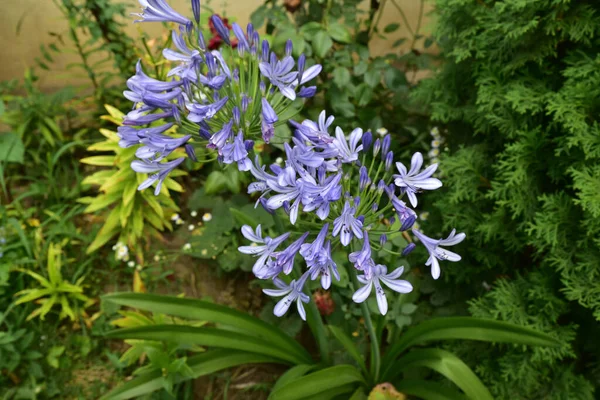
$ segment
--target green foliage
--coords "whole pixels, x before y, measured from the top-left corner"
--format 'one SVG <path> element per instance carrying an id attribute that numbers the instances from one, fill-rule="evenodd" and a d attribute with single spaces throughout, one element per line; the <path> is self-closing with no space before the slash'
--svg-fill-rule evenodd
<path id="1" fill-rule="evenodd" d="M 456 339 L 555 347 L 561 343 L 550 336 L 517 325 L 484 319 L 460 318 L 434 319 L 408 330 L 405 341 L 386 350 L 376 348 L 377 357 L 370 360 L 378 363 L 383 352 L 383 374 L 379 376 L 379 365 L 368 372 L 362 354 L 345 333 L 334 327 L 330 328 L 333 335 L 352 356 L 361 369 L 352 364 L 331 365 L 325 356 L 318 365 L 299 344 L 281 330 L 258 319 L 228 308 L 199 300 L 131 293 L 115 293 L 104 297 L 105 301 L 156 313 L 165 313 L 190 320 L 204 320 L 218 325 L 214 327 L 199 327 L 177 324 L 151 324 L 109 332 L 106 336 L 113 338 L 194 344 L 212 347 L 204 355 L 190 358 L 188 363 L 190 375 L 181 379 L 201 376 L 208 370 L 212 371 L 249 362 L 272 362 L 292 367 L 275 383 L 269 399 L 298 400 L 310 398 L 330 399 L 355 392 L 359 398 L 381 381 L 401 385 L 404 380 L 403 372 L 423 367 L 440 373 L 465 392 L 466 398 L 474 400 L 492 400 L 491 394 L 471 369 L 453 353 L 438 348 L 410 349 L 413 345 L 435 340 Z M 161 376 L 155 373 L 145 373 L 106 395 L 105 399 L 127 399 L 159 389 Z M 409 381 L 408 391 L 425 399 L 444 398 L 454 399 L 463 397 L 456 391 L 424 381 Z M 319 316 L 317 322 L 313 322 L 309 312 L 308 320 L 316 340 L 327 340 L 326 333 L 312 326 L 322 324 Z M 234 364 L 222 363 L 214 367 L 215 360 L 228 355 L 233 349 L 239 357 Z"/>
<path id="2" fill-rule="evenodd" d="M 427 69 L 432 60 L 432 55 L 415 51 L 415 43 L 423 37 L 419 31 L 423 14 L 414 23 L 414 29 L 405 21 L 411 32 L 411 47 L 404 55 L 396 48 L 404 41 L 399 41 L 384 55 L 374 55 L 368 44 L 374 37 L 385 38 L 387 34 L 398 28 L 391 25 L 381 29 L 379 21 L 386 8 L 384 2 L 372 1 L 364 8 L 359 6 L 360 0 L 337 0 L 327 1 L 312 0 L 301 2 L 300 7 L 288 13 L 283 6 L 268 0 L 251 15 L 251 21 L 255 27 L 266 26 L 267 33 L 272 35 L 272 47 L 282 50 L 288 38 L 292 41 L 295 55 L 303 54 L 324 67 L 317 81 L 318 95 L 305 105 L 306 114 L 315 119 L 322 109 L 336 117 L 336 124 L 343 128 L 361 127 L 374 130 L 384 126 L 401 136 L 400 141 L 404 144 L 412 142 L 419 132 L 423 132 L 424 117 L 418 110 L 408 106 L 408 94 L 416 84 L 413 74 L 418 70 Z M 394 6 L 403 11 L 395 2 L 390 2 L 388 10 Z"/>
<path id="3" fill-rule="evenodd" d="M 264 230 L 274 226 L 273 218 L 261 207 L 255 208 L 254 202 L 242 195 L 235 195 L 228 199 L 218 196 L 207 195 L 209 187 L 205 186 L 195 192 L 188 202 L 188 207 L 193 210 L 203 210 L 199 213 L 211 218 L 204 222 L 192 232 L 188 242 L 192 246 L 187 253 L 193 257 L 208 260 L 215 260 L 217 264 L 223 271 L 228 272 L 240 269 L 244 271 L 251 271 L 254 261 L 238 252 L 237 248 L 245 243 L 240 231 L 241 227 L 246 224 L 255 227 L 260 223 Z M 237 171 L 237 168 L 229 168 L 225 171 L 233 170 Z"/>
<path id="4" fill-rule="evenodd" d="M 14 305 L 17 305 L 33 301 L 41 305 L 26 318 L 28 320 L 38 316 L 43 320 L 48 313 L 56 306 L 60 306 L 59 320 L 68 316 L 72 322 L 78 319 L 83 309 L 93 303 L 90 299 L 83 294 L 83 289 L 82 284 L 84 277 L 79 278 L 74 284 L 64 280 L 61 273 L 62 261 L 62 249 L 60 245 L 56 244 L 50 244 L 48 248 L 47 261 L 47 278 L 39 274 L 29 270 L 20 269 L 19 271 L 28 275 L 37 281 L 40 287 L 31 289 L 26 289 L 16 293 L 15 296 L 20 296 Z"/>
<path id="5" fill-rule="evenodd" d="M 94 173 L 85 178 L 82 183 L 99 186 L 99 194 L 95 197 L 85 197 L 78 200 L 87 205 L 85 212 L 92 213 L 109 208 L 104 224 L 88 248 L 88 253 L 96 251 L 117 235 L 120 241 L 137 250 L 139 258 L 144 255 L 140 252 L 140 243 L 149 234 L 155 237 L 160 237 L 160 232 L 166 229 L 172 230 L 170 214 L 180 210 L 169 195 L 169 190 L 183 192 L 183 187 L 172 178 L 183 175 L 184 171 L 176 171 L 166 179 L 159 195 L 155 196 L 151 191 L 138 191 L 137 187 L 144 181 L 143 175 L 139 175 L 129 167 L 135 158 L 135 148 L 122 148 L 118 146 L 119 138 L 116 132 L 101 128 L 100 132 L 107 140 L 89 146 L 88 151 L 112 152 L 112 155 L 103 155 L 87 157 L 80 160 L 82 163 L 100 167 L 108 167 Z M 110 115 L 103 118 L 120 126 L 124 114 L 113 107 L 105 106 Z M 177 152 L 169 157 L 178 157 L 182 153 Z"/>
<path id="6" fill-rule="evenodd" d="M 471 311 L 476 315 L 525 324 L 550 333 L 571 344 L 555 349 L 524 351 L 514 347 L 500 353 L 495 349 L 477 350 L 479 370 L 498 399 L 592 399 L 592 382 L 597 387 L 600 346 L 587 344 L 593 335 L 587 328 L 600 321 L 600 286 L 599 282 L 600 244 L 597 239 L 600 228 L 600 170 L 596 166 L 600 160 L 598 122 L 600 75 L 598 68 L 600 9 L 595 2 L 552 0 L 539 1 L 507 0 L 471 2 L 456 0 L 438 0 L 436 34 L 444 60 L 436 76 L 423 82 L 414 97 L 431 108 L 433 119 L 447 125 L 450 151 L 442 160 L 440 168 L 447 190 L 438 196 L 436 204 L 444 226 L 460 226 L 467 234 L 460 267 L 447 269 L 447 280 L 460 284 L 456 291 L 473 295 L 481 292 L 481 282 L 493 291 L 471 304 Z M 467 282 L 478 282 L 478 287 L 469 286 Z"/>

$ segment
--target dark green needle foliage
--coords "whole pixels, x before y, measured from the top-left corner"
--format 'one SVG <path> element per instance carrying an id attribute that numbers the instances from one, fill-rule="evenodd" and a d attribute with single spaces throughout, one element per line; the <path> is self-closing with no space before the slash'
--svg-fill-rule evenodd
<path id="1" fill-rule="evenodd" d="M 461 265 L 444 271 L 446 276 L 462 292 L 476 293 L 491 286 L 489 293 L 470 304 L 473 315 L 522 323 L 554 334 L 566 343 L 565 348 L 528 350 L 516 347 L 471 347 L 474 362 L 498 399 L 593 399 L 594 386 L 599 382 L 597 327 L 600 319 L 600 108 L 600 2 L 573 0 L 436 0 L 437 38 L 444 59 L 436 76 L 423 82 L 415 97 L 417 101 L 430 107 L 434 121 L 448 129 L 446 140 L 450 149 L 442 156 L 441 167 L 446 189 L 436 200 L 444 226 L 460 226 L 467 233 Z"/>

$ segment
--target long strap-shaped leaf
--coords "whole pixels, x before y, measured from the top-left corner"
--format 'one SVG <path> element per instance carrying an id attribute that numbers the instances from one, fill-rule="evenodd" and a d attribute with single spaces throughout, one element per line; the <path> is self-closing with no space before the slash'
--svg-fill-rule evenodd
<path id="1" fill-rule="evenodd" d="M 433 349 L 424 349 L 414 350 L 399 359 L 392 365 L 391 381 L 399 374 L 405 370 L 417 367 L 426 367 L 438 372 L 447 378 L 463 390 L 469 399 L 474 400 L 494 400 L 487 388 L 470 368 L 461 360 L 455 355 L 445 350 L 432 348 Z"/>
<path id="2" fill-rule="evenodd" d="M 411 346 L 428 341 L 457 339 L 464 340 L 475 340 L 502 343 L 511 343 L 540 346 L 559 346 L 560 342 L 548 335 L 529 328 L 501 321 L 468 317 L 448 317 L 431 319 L 407 330 L 391 348 L 387 350 L 382 365 L 391 365 L 394 359 Z M 388 368 L 383 377 L 387 379 Z"/>
<path id="3" fill-rule="evenodd" d="M 442 385 L 434 381 L 416 380 L 403 380 L 395 386 L 396 390 L 406 395 L 415 396 L 425 400 L 467 400 L 467 397 L 455 390 Z"/>
<path id="4" fill-rule="evenodd" d="M 350 365 L 340 365 L 321 370 L 301 377 L 290 382 L 273 391 L 268 400 L 290 400 L 311 399 L 343 387 L 345 392 L 349 392 L 359 384 L 364 382 L 364 379 L 355 367 Z"/>
<path id="5" fill-rule="evenodd" d="M 207 375 L 223 369 L 245 364 L 254 363 L 267 363 L 276 362 L 276 359 L 266 356 L 254 353 L 250 353 L 233 350 L 217 349 L 219 350 L 211 350 L 193 357 L 189 358 L 187 363 L 196 378 L 200 376 Z M 101 400 L 124 400 L 144 395 L 162 388 L 162 375 L 161 371 L 156 371 L 133 379 L 125 384 L 118 387 L 102 397 Z M 185 380 L 182 376 L 177 382 Z"/>
<path id="6" fill-rule="evenodd" d="M 106 338 L 111 338 L 145 340 L 164 341 L 182 343 L 186 343 L 212 347 L 234 349 L 256 353 L 274 357 L 285 363 L 292 364 L 298 364 L 302 362 L 297 355 L 282 349 L 262 339 L 236 332 L 215 328 L 195 327 L 184 325 L 176 325 L 168 324 L 166 325 L 154 325 L 122 329 L 116 330 L 106 333 Z"/>
<path id="7" fill-rule="evenodd" d="M 368 375 L 368 370 L 365 363 L 363 356 L 358 349 L 355 344 L 340 328 L 330 325 L 329 324 L 329 328 L 333 335 L 342 345 L 346 350 L 351 357 L 357 362 L 360 368 L 364 371 L 365 375 Z"/>
<path id="8" fill-rule="evenodd" d="M 291 368 L 279 377 L 273 386 L 272 391 L 274 391 L 299 378 L 303 376 L 312 370 L 316 367 L 315 365 L 301 364 Z"/>
<path id="9" fill-rule="evenodd" d="M 143 310 L 186 318 L 228 325 L 241 330 L 245 333 L 262 339 L 267 342 L 286 350 L 302 359 L 302 363 L 310 364 L 314 362 L 308 352 L 297 342 L 279 329 L 251 316 L 224 306 L 200 300 L 138 293 L 115 293 L 103 296 L 104 300 L 118 304 Z"/>

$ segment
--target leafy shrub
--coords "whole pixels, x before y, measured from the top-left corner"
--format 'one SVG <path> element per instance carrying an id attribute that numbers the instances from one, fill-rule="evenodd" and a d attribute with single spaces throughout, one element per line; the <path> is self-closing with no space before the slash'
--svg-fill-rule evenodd
<path id="1" fill-rule="evenodd" d="M 525 352 L 511 348 L 498 359 L 493 351 L 479 356 L 480 371 L 489 380 L 497 398 L 592 399 L 591 382 L 598 382 L 599 346 L 591 344 L 590 328 L 600 319 L 600 287 L 598 280 L 600 245 L 596 239 L 600 226 L 600 186 L 598 116 L 600 75 L 597 68 L 600 9 L 596 3 L 563 1 L 530 2 L 518 0 L 468 2 L 451 0 L 437 0 L 437 35 L 445 61 L 435 77 L 423 83 L 417 94 L 417 99 L 431 106 L 432 118 L 447 125 L 450 151 L 440 164 L 449 188 L 436 202 L 446 227 L 460 223 L 467 231 L 468 252 L 461 267 L 448 270 L 449 280 L 463 284 L 459 289 L 479 294 L 490 283 L 493 291 L 471 305 L 472 313 L 507 320 L 516 320 L 559 334 L 573 346 L 557 352 Z M 508 281 L 496 281 L 500 277 L 508 277 Z"/>

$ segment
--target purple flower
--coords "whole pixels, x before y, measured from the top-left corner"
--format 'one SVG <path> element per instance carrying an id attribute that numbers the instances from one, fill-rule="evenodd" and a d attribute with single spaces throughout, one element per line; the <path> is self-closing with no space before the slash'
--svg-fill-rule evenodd
<path id="1" fill-rule="evenodd" d="M 133 160 L 130 167 L 135 171 L 141 173 L 155 173 L 149 176 L 144 182 L 138 186 L 138 190 L 142 190 L 147 188 L 153 184 L 153 183 L 159 181 L 155 189 L 154 193 L 157 197 L 160 192 L 163 182 L 170 172 L 184 161 L 183 157 L 169 162 L 161 163 L 153 163 L 145 161 Z"/>
<path id="2" fill-rule="evenodd" d="M 369 296 L 374 285 L 378 307 L 382 315 L 386 315 L 388 308 L 387 299 L 381 283 L 383 283 L 389 288 L 398 293 L 410 293 L 413 289 L 411 283 L 405 280 L 398 279 L 404 271 L 404 267 L 400 267 L 388 274 L 386 265 L 375 265 L 372 269 L 372 273 L 370 276 L 364 275 L 357 277 L 360 283 L 365 285 L 354 293 L 352 298 L 355 303 L 363 303 Z"/>
<path id="3" fill-rule="evenodd" d="M 161 81 L 150 77 L 144 73 L 140 60 L 137 61 L 136 68 L 136 74 L 127 80 L 127 84 L 142 88 L 147 91 L 154 92 L 160 92 L 167 91 L 179 86 L 184 82 L 180 81 L 175 81 L 175 80 L 168 82 Z"/>
<path id="4" fill-rule="evenodd" d="M 195 21 L 198 23 L 200 22 L 200 0 L 191 0 L 192 9 Z"/>
<path id="5" fill-rule="evenodd" d="M 338 156 L 343 163 L 350 163 L 358 160 L 358 152 L 362 151 L 363 146 L 358 144 L 363 134 L 362 129 L 358 128 L 354 129 L 351 133 L 349 138 L 349 142 L 347 142 L 344 134 L 341 128 L 337 127 L 336 130 L 336 137 L 333 141 L 331 146 L 338 150 Z"/>
<path id="6" fill-rule="evenodd" d="M 418 152 L 413 155 L 411 162 L 411 169 L 407 172 L 405 165 L 399 162 L 395 163 L 400 174 L 393 175 L 395 185 L 399 187 L 406 192 L 412 206 L 416 207 L 418 203 L 416 195 L 420 190 L 435 190 L 442 186 L 442 183 L 439 179 L 431 177 L 437 169 L 437 164 L 433 164 L 421 172 L 419 172 L 423 163 L 422 153 Z"/>
<path id="7" fill-rule="evenodd" d="M 171 154 L 173 151 L 187 143 L 191 137 L 191 135 L 187 135 L 180 138 L 175 138 L 159 134 L 154 134 L 140 139 L 140 142 L 145 145 L 136 150 L 136 157 L 143 159 L 152 159 L 152 161 L 159 161 Z"/>
<path id="8" fill-rule="evenodd" d="M 304 211 L 309 212 L 315 210 L 318 217 L 323 220 L 329 215 L 330 209 L 330 203 L 339 200 L 342 194 L 342 188 L 340 182 L 343 174 L 340 173 L 321 179 L 318 184 L 313 180 L 309 180 L 303 185 L 302 198 L 302 202 L 304 206 Z M 306 175 L 303 179 L 307 180 Z"/>
<path id="9" fill-rule="evenodd" d="M 290 274 L 293 268 L 294 262 L 295 257 L 298 252 L 309 234 L 309 232 L 305 232 L 300 238 L 295 241 L 283 251 L 274 254 L 276 263 L 281 269 L 285 274 Z"/>
<path id="10" fill-rule="evenodd" d="M 192 22 L 175 11 L 163 0 L 138 0 L 142 8 L 143 13 L 135 13 L 131 14 L 143 18 L 140 20 L 135 21 L 137 22 L 174 22 L 186 26 L 190 25 Z"/>
<path id="11" fill-rule="evenodd" d="M 307 140 L 318 146 L 323 146 L 333 142 L 334 139 L 331 137 L 328 131 L 334 120 L 333 116 L 326 117 L 326 111 L 322 111 L 320 114 L 317 122 L 309 120 L 305 120 L 300 124 L 292 120 L 289 122 L 297 129 L 296 132 L 301 139 Z"/>
<path id="12" fill-rule="evenodd" d="M 222 149 L 230 138 L 231 138 L 232 134 L 233 120 L 230 120 L 229 122 L 223 125 L 221 130 L 212 135 L 209 140 L 208 148 L 215 149 Z"/>
<path id="13" fill-rule="evenodd" d="M 364 165 L 360 167 L 359 172 L 359 190 L 360 192 L 364 191 L 367 186 L 371 183 L 371 179 L 369 178 L 367 169 Z"/>
<path id="14" fill-rule="evenodd" d="M 332 233 L 334 237 L 340 234 L 340 241 L 343 246 L 347 246 L 351 241 L 354 236 L 360 239 L 363 239 L 363 223 L 355 217 L 356 208 L 350 206 L 350 202 L 346 201 L 342 212 L 340 216 L 334 220 Z"/>
<path id="15" fill-rule="evenodd" d="M 253 267 L 253 272 L 259 279 L 267 271 L 267 261 L 273 254 L 278 246 L 289 237 L 290 233 L 286 233 L 276 238 L 262 237 L 261 225 L 258 225 L 254 233 L 249 225 L 244 225 L 241 231 L 243 236 L 247 239 L 253 242 L 253 245 L 247 246 L 242 246 L 238 247 L 238 251 L 245 254 L 250 254 L 259 257 Z"/>
<path id="16" fill-rule="evenodd" d="M 128 113 L 125 117 L 123 121 L 123 125 L 130 126 L 139 126 L 146 125 L 159 120 L 171 117 L 175 114 L 173 110 L 166 111 L 161 113 L 146 113 L 154 110 L 152 107 L 144 106 Z"/>
<path id="17" fill-rule="evenodd" d="M 263 292 L 268 295 L 274 297 L 278 297 L 285 296 L 276 305 L 274 309 L 274 315 L 281 317 L 288 311 L 292 303 L 296 302 L 299 315 L 304 320 L 306 320 L 306 314 L 303 303 L 307 303 L 310 301 L 310 297 L 303 293 L 303 287 L 308 276 L 308 270 L 301 277 L 298 281 L 292 280 L 288 286 L 281 279 L 277 278 L 273 279 L 273 282 L 278 289 L 263 289 Z"/>
<path id="18" fill-rule="evenodd" d="M 215 13 L 212 17 L 211 15 L 211 20 L 216 30 L 218 35 L 229 45 L 231 45 L 229 34 L 230 34 L 228 29 L 225 25 L 220 17 L 216 14 Z"/>
<path id="19" fill-rule="evenodd" d="M 363 232 L 363 245 L 360 251 L 350 253 L 349 257 L 349 261 L 353 263 L 355 268 L 360 271 L 363 271 L 367 277 L 371 275 L 372 269 L 375 265 L 371 257 L 371 249 L 368 234 L 365 229 Z"/>
<path id="20" fill-rule="evenodd" d="M 292 57 L 286 57 L 282 60 L 277 60 L 275 54 L 271 53 L 269 61 L 264 60 L 258 65 L 262 75 L 270 80 L 271 84 L 277 87 L 284 96 L 291 100 L 295 100 L 296 96 L 294 83 L 297 78 L 297 72 L 292 72 L 294 65 L 294 61 Z"/>
<path id="21" fill-rule="evenodd" d="M 225 144 L 222 148 L 220 152 L 223 158 L 223 162 L 226 164 L 230 164 L 234 162 L 238 162 L 238 169 L 241 171 L 247 171 L 251 169 L 252 164 L 248 157 L 248 152 L 246 149 L 242 131 L 240 131 L 232 143 Z"/>
<path id="22" fill-rule="evenodd" d="M 362 141 L 363 147 L 362 151 L 364 152 L 367 151 L 370 147 L 372 143 L 372 133 L 371 131 L 367 131 L 367 132 L 363 134 Z"/>
<path id="23" fill-rule="evenodd" d="M 391 145 L 391 135 L 387 135 L 383 138 L 382 145 L 382 158 L 383 156 L 384 160 L 388 153 L 390 145 Z"/>
<path id="24" fill-rule="evenodd" d="M 278 121 L 278 117 L 274 110 L 267 100 L 264 96 L 262 99 L 262 122 L 261 127 L 263 140 L 268 144 L 274 135 L 274 123 Z"/>
<path id="25" fill-rule="evenodd" d="M 390 187 L 385 187 L 386 193 L 387 193 L 399 219 L 401 223 L 400 231 L 404 231 L 410 229 L 416 220 L 417 216 L 415 212 L 411 209 L 406 206 L 406 203 L 398 199 Z"/>
<path id="26" fill-rule="evenodd" d="M 174 125 L 171 123 L 160 126 L 148 128 L 137 129 L 133 127 L 127 126 L 122 126 L 118 127 L 118 131 L 117 135 L 122 139 L 119 142 L 119 146 L 123 148 L 131 147 L 140 143 L 140 139 L 155 135 L 159 135 L 169 129 Z"/>
<path id="27" fill-rule="evenodd" d="M 187 107 L 190 112 L 187 117 L 189 121 L 198 123 L 202 121 L 210 119 L 225 105 L 228 100 L 228 97 L 223 97 L 223 98 L 213 103 L 206 104 L 204 105 L 195 103 L 187 104 Z"/>
<path id="28" fill-rule="evenodd" d="M 315 240 L 310 244 L 306 243 L 301 246 L 300 253 L 307 262 L 312 260 L 316 258 L 323 247 L 326 236 L 328 232 L 329 225 L 327 222 L 321 229 Z"/>
<path id="29" fill-rule="evenodd" d="M 456 262 L 461 260 L 461 256 L 445 249 L 439 246 L 452 246 L 461 242 L 465 239 L 466 235 L 463 233 L 456 234 L 456 230 L 454 228 L 446 239 L 441 239 L 435 240 L 414 229 L 413 232 L 426 248 L 430 255 L 425 265 L 427 266 L 431 265 L 431 274 L 434 279 L 438 279 L 440 275 L 440 268 L 438 260 L 446 260 Z"/>
<path id="30" fill-rule="evenodd" d="M 196 70 L 203 61 L 199 51 L 190 49 L 183 38 L 182 34 L 177 34 L 174 29 L 172 32 L 172 39 L 179 52 L 167 48 L 163 50 L 163 55 L 165 59 L 176 62 L 180 62 L 180 65 L 169 71 L 168 76 L 176 75 L 188 80 L 195 81 L 196 79 Z"/>
<path id="31" fill-rule="evenodd" d="M 232 29 L 239 42 L 238 46 L 242 46 L 246 49 L 250 49 L 250 46 L 243 30 L 236 22 L 232 23 Z"/>
<path id="32" fill-rule="evenodd" d="M 376 157 L 379 152 L 381 148 L 381 142 L 379 138 L 377 138 L 374 143 L 373 148 L 373 157 Z"/>
<path id="33" fill-rule="evenodd" d="M 310 98 L 315 96 L 317 90 L 317 86 L 312 86 L 308 87 L 302 87 L 298 93 L 297 94 L 298 97 L 303 98 Z"/>
<path id="34" fill-rule="evenodd" d="M 405 256 L 409 254 L 416 248 L 416 244 L 414 243 L 409 243 L 403 250 L 401 254 L 403 256 Z"/>
<path id="35" fill-rule="evenodd" d="M 385 157 L 385 170 L 388 171 L 389 171 L 391 167 L 393 162 L 393 158 L 394 154 L 393 151 L 389 151 Z"/>
<path id="36" fill-rule="evenodd" d="M 336 264 L 333 260 L 331 254 L 331 242 L 327 241 L 325 245 L 320 248 L 316 256 L 309 261 L 307 261 L 307 265 L 309 268 L 309 272 L 311 276 L 311 280 L 316 280 L 320 275 L 321 279 L 321 287 L 326 290 L 331 286 L 332 279 L 331 278 L 332 274 L 338 282 L 341 279 Z"/>

